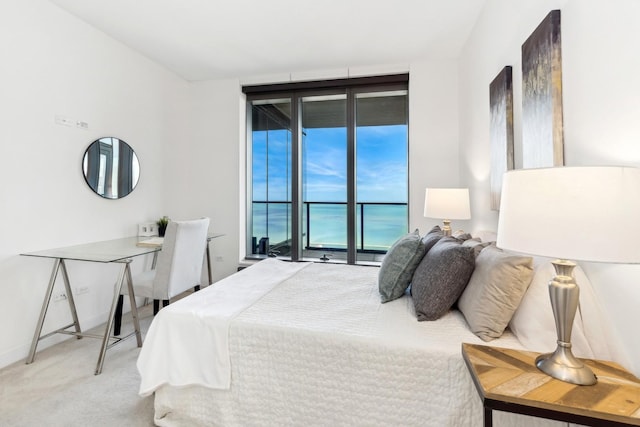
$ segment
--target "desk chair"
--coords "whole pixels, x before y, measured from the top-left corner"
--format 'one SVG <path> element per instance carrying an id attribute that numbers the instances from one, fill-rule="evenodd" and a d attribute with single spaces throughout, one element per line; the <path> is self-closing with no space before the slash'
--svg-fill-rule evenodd
<path id="1" fill-rule="evenodd" d="M 209 218 L 197 219 L 199 220 L 181 221 L 170 221 L 167 227 L 161 251 L 158 254 L 156 269 L 144 272 L 136 276 L 132 279 L 135 296 L 154 299 L 154 316 L 159 310 L 159 301 L 163 301 L 163 307 L 168 305 L 171 298 L 191 288 L 199 291 L 203 264 L 203 256 L 206 247 Z M 123 295 L 127 293 L 127 289 L 123 289 L 118 301 L 115 315 L 114 330 L 114 335 L 119 335 L 122 315 Z"/>

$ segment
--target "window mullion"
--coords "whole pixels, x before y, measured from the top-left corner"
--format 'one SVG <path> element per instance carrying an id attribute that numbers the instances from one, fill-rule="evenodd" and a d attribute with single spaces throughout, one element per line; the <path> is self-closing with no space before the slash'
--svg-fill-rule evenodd
<path id="1" fill-rule="evenodd" d="M 347 151 L 347 264 L 355 264 L 357 261 L 357 241 L 356 243 L 357 227 L 356 194 L 356 160 L 355 121 L 355 98 L 353 89 L 347 89 Z"/>
<path id="2" fill-rule="evenodd" d="M 302 192 L 301 163 L 302 139 L 301 135 L 302 129 L 301 125 L 300 104 L 300 96 L 294 95 L 291 99 L 291 133 L 292 137 L 291 168 L 291 208 L 292 212 L 291 223 L 292 228 L 291 239 L 291 261 L 299 261 L 302 257 Z"/>

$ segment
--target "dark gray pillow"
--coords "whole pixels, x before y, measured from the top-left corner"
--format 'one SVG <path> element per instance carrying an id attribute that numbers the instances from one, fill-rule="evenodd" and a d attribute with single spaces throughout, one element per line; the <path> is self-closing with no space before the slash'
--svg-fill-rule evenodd
<path id="1" fill-rule="evenodd" d="M 462 245 L 460 241 L 452 237 L 443 237 L 429 250 L 415 270 L 411 283 L 411 291 L 418 321 L 431 320 L 437 320 L 449 311 L 463 292 L 475 267 L 475 256 L 473 248 Z"/>
<path id="2" fill-rule="evenodd" d="M 395 242 L 388 251 L 381 264 L 378 279 L 379 291 L 381 295 L 381 302 L 385 303 L 401 297 L 405 292 L 408 287 L 416 267 L 423 257 L 425 253 L 425 247 L 417 229 L 415 231 L 402 237 Z"/>
<path id="3" fill-rule="evenodd" d="M 444 234 L 440 227 L 436 225 L 421 239 L 425 247 L 425 254 L 444 236 Z"/>

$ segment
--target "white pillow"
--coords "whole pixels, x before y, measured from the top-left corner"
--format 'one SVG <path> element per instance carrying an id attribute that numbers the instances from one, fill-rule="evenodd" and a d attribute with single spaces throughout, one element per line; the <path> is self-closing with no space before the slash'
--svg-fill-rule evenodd
<path id="1" fill-rule="evenodd" d="M 528 289 L 510 321 L 509 326 L 520 342 L 529 350 L 543 353 L 555 351 L 556 347 L 557 335 L 548 290 L 548 283 L 556 274 L 550 258 L 534 257 L 534 276 Z M 573 271 L 575 280 L 580 289 L 580 304 L 575 317 L 571 340 L 573 354 L 578 357 L 591 358 L 609 359 L 608 355 L 595 354 L 586 335 L 582 314 L 599 312 L 590 281 L 578 265 Z M 597 344 L 599 350 L 606 348 L 605 337 L 594 333 L 593 341 Z"/>

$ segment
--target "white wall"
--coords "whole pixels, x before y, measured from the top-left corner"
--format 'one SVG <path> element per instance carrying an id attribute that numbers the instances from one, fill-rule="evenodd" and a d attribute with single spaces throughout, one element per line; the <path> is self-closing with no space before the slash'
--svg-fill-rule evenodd
<path id="1" fill-rule="evenodd" d="M 429 187 L 457 187 L 461 185 L 459 177 L 458 90 L 458 78 L 457 61 L 415 61 L 410 68 L 409 116 L 410 124 L 410 162 L 409 166 L 410 176 L 410 229 L 419 228 L 424 235 L 435 224 L 441 224 L 440 220 L 428 219 L 423 216 L 425 189 Z M 452 221 L 453 229 L 467 229 L 468 221 Z"/>
<path id="2" fill-rule="evenodd" d="M 137 223 L 152 220 L 167 212 L 163 191 L 166 183 L 163 164 L 165 147 L 174 142 L 172 135 L 181 134 L 174 109 L 189 96 L 189 85 L 169 72 L 73 17 L 45 0 L 5 0 L 0 7 L 0 50 L 2 54 L 0 72 L 0 246 L 0 322 L 3 326 L 0 342 L 0 366 L 23 359 L 28 352 L 52 265 L 52 260 L 18 256 L 20 253 L 93 241 L 135 235 Z M 141 180 L 133 193 L 121 200 L 106 200 L 94 194 L 85 183 L 81 168 L 82 157 L 89 143 L 101 136 L 116 136 L 128 142 L 138 154 L 141 166 Z M 88 285 L 91 291 L 76 298 L 81 323 L 84 329 L 105 321 L 118 266 L 68 262 L 72 285 Z M 65 301 L 51 304 L 45 328 L 49 330 L 67 323 L 70 318 Z M 62 115 L 88 122 L 89 131 L 54 124 L 54 115 Z M 61 336 L 42 341 L 40 349 L 58 340 Z"/>
<path id="3" fill-rule="evenodd" d="M 239 233 L 245 222 L 240 212 L 241 202 L 244 198 L 239 180 L 239 165 L 244 163 L 244 158 L 241 154 L 245 131 L 244 110 L 245 106 L 239 81 L 232 79 L 190 84 L 188 100 L 181 108 L 181 117 L 185 125 L 180 127 L 182 135 L 175 135 L 166 155 L 166 213 L 170 218 L 185 219 L 207 216 L 211 219 L 210 230 L 226 234 L 211 241 L 210 245 L 213 280 L 218 280 L 237 271 L 239 256 Z"/>
<path id="4" fill-rule="evenodd" d="M 461 180 L 471 187 L 473 229 L 497 229 L 497 212 L 489 210 L 489 84 L 504 66 L 513 65 L 515 149 L 516 167 L 521 167 L 521 45 L 551 9 L 561 9 L 565 165 L 625 165 L 640 166 L 640 103 L 640 84 L 637 76 L 640 72 L 640 57 L 635 53 L 640 34 L 637 21 L 640 16 L 640 3 L 633 0 L 530 0 L 514 2 L 510 0 L 489 0 L 460 58 L 460 140 Z M 623 350 L 615 359 L 640 375 L 640 343 L 636 329 L 640 322 L 640 269 L 636 266 L 616 266 L 589 264 L 584 266 L 614 326 L 614 335 L 623 340 Z M 625 232 L 615 228 L 615 224 L 602 224 L 616 232 Z"/>

